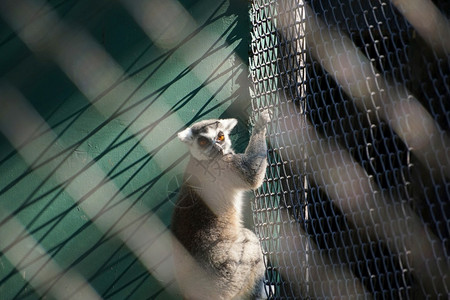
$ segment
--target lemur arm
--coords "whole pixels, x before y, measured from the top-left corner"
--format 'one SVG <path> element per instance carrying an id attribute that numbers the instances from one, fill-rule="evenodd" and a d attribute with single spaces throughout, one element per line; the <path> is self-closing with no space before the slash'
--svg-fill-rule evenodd
<path id="1" fill-rule="evenodd" d="M 242 154 L 237 154 L 233 156 L 233 164 L 243 180 L 246 188 L 255 189 L 261 185 L 264 178 L 267 165 L 266 124 L 270 121 L 270 117 L 268 111 L 263 111 L 260 115 L 258 120 L 253 128 L 251 137 L 244 153 Z"/>

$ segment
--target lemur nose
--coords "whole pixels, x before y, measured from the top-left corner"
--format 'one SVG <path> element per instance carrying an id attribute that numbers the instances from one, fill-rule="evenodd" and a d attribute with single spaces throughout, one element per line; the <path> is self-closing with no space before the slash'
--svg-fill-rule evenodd
<path id="1" fill-rule="evenodd" d="M 221 145 L 215 142 L 214 141 L 213 146 L 217 151 L 218 151 L 223 154 L 223 149 Z"/>

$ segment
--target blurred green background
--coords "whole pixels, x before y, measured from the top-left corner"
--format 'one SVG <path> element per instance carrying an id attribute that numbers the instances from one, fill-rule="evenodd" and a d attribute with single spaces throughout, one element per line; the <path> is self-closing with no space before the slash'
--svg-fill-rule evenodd
<path id="1" fill-rule="evenodd" d="M 249 37 L 248 2 L 236 0 L 216 1 L 108 1 L 104 0 L 28 1 L 4 1 L 0 7 L 0 299 L 27 299 L 82 298 L 89 294 L 102 299 L 177 299 L 172 276 L 155 276 L 159 269 L 170 265 L 169 249 L 159 249 L 159 256 L 153 255 L 159 238 L 166 233 L 184 166 L 187 161 L 186 148 L 176 138 L 176 132 L 200 119 L 234 116 L 239 118 L 240 124 L 233 137 L 238 149 L 242 150 L 248 137 L 247 122 L 250 103 L 247 69 Z M 143 228 L 152 230 L 152 234 L 141 236 Z M 83 290 L 91 290 L 90 294 L 76 293 Z"/>

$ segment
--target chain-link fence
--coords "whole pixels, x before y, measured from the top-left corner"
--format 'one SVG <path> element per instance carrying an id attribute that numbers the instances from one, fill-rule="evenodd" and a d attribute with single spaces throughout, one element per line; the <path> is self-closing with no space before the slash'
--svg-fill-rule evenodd
<path id="1" fill-rule="evenodd" d="M 449 124 L 450 76 L 449 7 L 445 1 L 360 1 L 344 0 L 332 1 L 258 0 L 251 3 L 252 35 L 250 69 L 253 86 L 252 104 L 255 111 L 269 106 L 275 115 L 269 129 L 269 168 L 265 182 L 257 192 L 253 208 L 257 234 L 261 240 L 267 268 L 267 281 L 274 287 L 270 296 L 274 298 L 350 298 L 357 297 L 393 299 L 447 299 L 450 291 L 449 244 L 450 223 L 449 190 Z"/>
<path id="2" fill-rule="evenodd" d="M 170 216 L 178 193 L 186 153 L 176 142 L 176 133 L 197 120 L 228 115 L 246 120 L 246 60 L 247 3 L 240 1 L 110 0 L 82 1 L 1 0 L 0 9 L 1 40 L 0 89 L 0 299 L 163 299 L 180 297 L 175 281 L 171 250 Z M 256 0 L 251 3 L 252 38 L 250 64 L 253 112 L 269 107 L 274 117 L 268 127 L 270 145 L 268 174 L 253 203 L 253 217 L 265 257 L 269 298 L 439 298 L 447 299 L 450 289 L 449 246 L 449 118 L 450 72 L 449 5 L 445 1 L 405 0 L 332 1 Z M 235 144 L 245 144 L 242 136 Z"/>

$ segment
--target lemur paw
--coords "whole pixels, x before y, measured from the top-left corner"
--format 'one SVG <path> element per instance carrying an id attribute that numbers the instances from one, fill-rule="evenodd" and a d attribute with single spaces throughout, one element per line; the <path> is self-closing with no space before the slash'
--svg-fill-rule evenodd
<path id="1" fill-rule="evenodd" d="M 268 123 L 271 121 L 271 111 L 267 108 L 265 109 L 259 113 L 259 117 L 257 122 L 256 125 L 259 126 L 263 127 Z"/>

